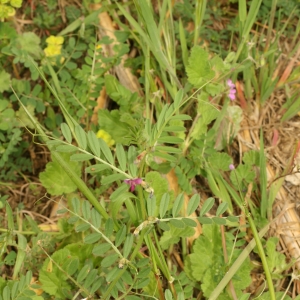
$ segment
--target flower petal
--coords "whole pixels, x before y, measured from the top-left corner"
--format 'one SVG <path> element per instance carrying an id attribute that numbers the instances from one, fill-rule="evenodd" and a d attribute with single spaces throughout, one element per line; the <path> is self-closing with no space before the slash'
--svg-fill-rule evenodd
<path id="1" fill-rule="evenodd" d="M 131 182 L 130 186 L 130 190 L 132 193 L 135 189 L 135 185 L 134 182 Z"/>
<path id="2" fill-rule="evenodd" d="M 137 185 L 142 183 L 142 179 L 140 178 L 136 178 L 138 179 L 134 179 L 133 182 Z"/>
<path id="3" fill-rule="evenodd" d="M 231 88 L 235 87 L 235 84 L 231 81 L 233 80 L 229 79 L 227 81 L 227 85 Z"/>
<path id="4" fill-rule="evenodd" d="M 231 100 L 235 100 L 236 96 L 235 98 L 235 94 L 231 94 L 231 92 L 228 96 Z"/>

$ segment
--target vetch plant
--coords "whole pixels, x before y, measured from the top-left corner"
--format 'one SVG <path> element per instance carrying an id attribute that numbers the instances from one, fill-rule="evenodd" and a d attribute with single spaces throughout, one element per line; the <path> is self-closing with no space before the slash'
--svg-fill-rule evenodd
<path id="1" fill-rule="evenodd" d="M 150 147 L 137 166 L 135 162 L 139 155 L 135 147 L 130 146 L 127 153 L 122 145 L 116 143 L 116 150 L 115 157 L 107 144 L 92 131 L 85 132 L 68 112 L 55 91 L 52 91 L 59 102 L 68 124 L 62 122 L 61 129 L 64 140 L 46 136 L 43 130 L 37 122 L 24 107 L 34 124 L 40 136 L 44 139 L 57 163 L 67 170 L 75 184 L 91 202 L 96 208 L 91 210 L 86 200 L 79 201 L 74 198 L 71 203 L 73 216 L 68 220 L 69 224 L 74 224 L 75 231 L 82 232 L 83 239 L 81 243 L 95 247 L 102 247 L 98 242 L 101 238 L 108 240 L 113 234 L 116 244 L 110 247 L 117 253 L 102 258 L 101 269 L 108 277 L 98 278 L 97 272 L 93 271 L 93 283 L 102 282 L 111 278 L 112 274 L 117 274 L 116 279 L 109 286 L 107 290 L 101 289 L 99 283 L 94 288 L 104 296 L 110 294 L 115 298 L 126 280 L 123 274 L 131 264 L 138 268 L 140 257 L 136 260 L 135 258 L 142 243 L 147 245 L 154 268 L 149 270 L 147 274 L 140 271 L 127 274 L 133 284 L 133 288 L 139 289 L 149 283 L 149 271 L 157 275 L 161 272 L 167 279 L 172 288 L 172 276 L 163 257 L 163 251 L 173 243 L 179 241 L 180 237 L 185 237 L 193 235 L 193 228 L 197 223 L 190 218 L 180 216 L 184 202 L 183 194 L 179 194 L 175 199 L 166 192 L 160 195 L 159 186 L 163 186 L 161 175 L 156 179 L 152 175 L 152 182 L 148 179 L 147 174 L 143 172 L 148 154 L 174 161 L 172 153 L 177 151 L 175 147 L 161 145 L 165 143 L 178 144 L 183 140 L 164 133 L 176 130 L 184 130 L 179 126 L 168 126 L 170 119 L 186 119 L 186 115 L 176 114 L 182 104 L 183 92 L 179 91 L 173 104 L 164 106 L 156 124 L 145 123 L 145 130 L 148 134 Z M 69 167 L 70 162 L 87 163 L 92 160 L 97 162 L 87 167 L 85 172 L 100 172 L 105 169 L 110 169 L 111 173 L 107 176 L 103 177 L 101 183 L 105 185 L 114 183 L 117 185 L 111 196 L 111 217 L 107 214 L 106 207 L 101 205 L 90 196 L 87 187 L 78 179 L 78 175 Z M 50 289 L 46 291 L 52 295 L 69 297 L 70 283 L 79 286 L 83 296 L 93 293 L 95 289 L 89 290 L 85 282 L 86 288 L 81 288 L 82 282 L 81 277 L 77 277 L 77 281 L 73 278 L 78 273 L 80 264 L 70 263 L 71 270 L 67 265 L 59 266 L 65 257 L 77 255 L 70 253 L 66 247 L 65 252 L 56 252 L 47 261 L 41 273 L 40 281 L 47 285 L 48 280 L 44 269 L 48 264 L 57 265 L 55 273 L 58 281 L 63 280 L 68 281 L 64 287 L 56 291 Z M 199 221 L 220 224 L 226 223 L 226 218 L 219 216 L 227 210 L 227 205 L 222 205 L 214 218 L 207 218 L 203 215 L 212 208 L 214 202 L 212 198 L 204 204 Z M 188 216 L 196 210 L 200 201 L 200 197 L 193 197 L 188 206 Z M 125 220 L 135 226 L 134 234 L 138 239 L 136 246 L 134 246 L 133 234 L 129 233 L 130 228 L 124 224 Z M 124 250 L 127 254 L 122 256 L 117 248 L 125 239 Z M 160 242 L 155 229 L 158 225 L 164 232 Z M 137 196 L 125 191 L 129 184 L 131 193 L 137 187 Z M 92 271 L 96 261 L 92 261 L 91 265 L 84 265 Z M 48 189 L 50 193 L 57 194 L 57 190 Z M 101 234 L 99 230 L 105 230 L 105 236 Z M 136 281 L 139 277 L 143 278 L 142 282 Z M 77 146 L 73 145 L 73 140 L 77 141 Z M 146 183 L 141 179 L 146 175 Z M 122 205 L 126 206 L 127 210 L 123 211 Z M 154 184 L 159 188 L 153 188 Z M 152 239 L 156 241 L 154 246 Z M 157 218 L 159 213 L 161 218 Z M 92 222 L 93 226 L 88 225 Z M 60 155 L 65 153 L 69 155 Z"/>
<path id="2" fill-rule="evenodd" d="M 19 82 L 13 82 L 21 96 L 20 105 L 28 117 L 25 125 L 32 133 L 34 142 L 48 148 L 51 155 L 44 171 L 39 172 L 40 183 L 55 202 L 61 199 L 59 214 L 64 214 L 55 224 L 57 232 L 44 233 L 31 218 L 16 218 L 8 204 L 1 198 L 7 214 L 7 229 L 1 229 L 1 256 L 5 256 L 8 268 L 13 268 L 13 282 L 0 277 L 0 300 L 14 297 L 17 290 L 23 292 L 24 277 L 20 274 L 32 266 L 38 276 L 43 297 L 61 299 L 144 299 L 149 298 L 173 300 L 200 298 L 224 300 L 231 299 L 247 300 L 251 296 L 245 292 L 251 281 L 251 256 L 259 252 L 269 289 L 262 297 L 274 300 L 275 295 L 272 280 L 282 278 L 282 272 L 287 266 L 283 255 L 276 252 L 276 240 L 267 242 L 263 248 L 261 239 L 268 229 L 268 225 L 258 232 L 268 222 L 266 216 L 272 214 L 272 206 L 268 200 L 266 166 L 262 137 L 259 151 L 249 151 L 243 155 L 243 162 L 238 165 L 231 159 L 239 154 L 229 148 L 239 132 L 244 113 L 236 100 L 236 77 L 242 85 L 240 70 L 244 72 L 245 90 L 251 90 L 248 68 L 254 49 L 245 49 L 260 1 L 254 0 L 247 11 L 246 0 L 239 1 L 240 32 L 244 39 L 240 45 L 235 45 L 237 36 L 233 31 L 232 42 L 237 54 L 224 47 L 227 57 L 223 58 L 215 46 L 213 53 L 203 43 L 202 27 L 187 31 L 186 21 L 200 24 L 207 21 L 205 14 L 206 2 L 184 1 L 184 19 L 179 21 L 173 17 L 173 6 L 170 0 L 159 1 L 157 7 L 151 7 L 147 1 L 134 0 L 134 5 L 126 7 L 118 3 L 112 7 L 104 1 L 100 12 L 110 12 L 118 29 L 113 36 L 98 36 L 98 27 L 89 25 L 98 22 L 99 11 L 91 13 L 83 20 L 75 15 L 79 12 L 74 10 L 73 22 L 59 33 L 53 29 L 43 53 L 38 35 L 25 33 L 3 50 L 8 55 L 13 56 L 18 69 L 20 61 L 30 68 L 32 78 L 41 78 L 44 84 L 27 81 L 26 89 L 21 90 Z M 137 86 L 121 82 L 124 78 L 111 70 L 124 70 L 124 55 L 133 49 L 139 54 L 125 63 L 138 78 Z M 12 119 L 10 102 L 2 99 L 0 106 L 3 118 Z M 11 75 L 5 71 L 0 74 L 3 84 L 0 88 L 6 98 Z M 1 142 L 8 150 L 15 149 L 21 133 L 13 140 L 1 137 Z M 265 74 L 264 99 L 270 94 L 269 74 Z M 99 99 L 105 89 L 110 102 L 104 107 Z M 35 257 L 36 249 L 41 253 L 38 262 L 30 265 L 30 258 Z M 51 25 L 57 3 L 50 1 L 47 5 L 52 7 Z M 0 131 L 8 131 L 10 126 L 3 124 Z M 263 54 L 271 61 L 272 52 Z M 250 81 L 258 92 L 257 81 Z M 5 154 L 0 164 L 8 162 Z M 256 244 L 258 251 L 250 255 Z M 66 59 L 59 64 L 61 54 Z M 17 101 L 17 95 L 9 100 Z M 26 279 L 26 284 L 31 277 L 30 273 Z M 20 283 L 15 280 L 20 276 Z"/>

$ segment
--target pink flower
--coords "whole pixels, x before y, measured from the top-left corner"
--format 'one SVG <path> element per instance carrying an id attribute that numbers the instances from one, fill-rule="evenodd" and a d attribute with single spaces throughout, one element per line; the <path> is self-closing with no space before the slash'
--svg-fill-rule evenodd
<path id="1" fill-rule="evenodd" d="M 234 170 L 235 168 L 236 167 L 232 164 L 230 164 L 229 167 L 230 170 Z"/>
<path id="2" fill-rule="evenodd" d="M 142 183 L 142 179 L 141 178 L 137 178 L 135 179 L 125 179 L 124 182 L 129 185 L 130 185 L 130 190 L 132 193 L 135 189 L 135 186 L 140 184 Z"/>
<path id="3" fill-rule="evenodd" d="M 236 99 L 236 90 L 235 85 L 230 78 L 229 80 L 228 78 L 227 83 L 227 84 L 229 87 L 230 88 L 228 96 L 232 101 Z"/>

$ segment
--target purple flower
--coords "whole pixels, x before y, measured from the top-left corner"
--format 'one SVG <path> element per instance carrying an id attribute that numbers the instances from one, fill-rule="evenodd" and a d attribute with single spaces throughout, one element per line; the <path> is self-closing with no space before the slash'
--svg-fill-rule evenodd
<path id="1" fill-rule="evenodd" d="M 229 167 L 230 170 L 234 170 L 235 168 L 236 167 L 232 164 L 230 164 Z"/>
<path id="2" fill-rule="evenodd" d="M 135 189 L 135 186 L 140 184 L 142 183 L 142 179 L 141 178 L 137 178 L 135 179 L 125 179 L 124 182 L 129 185 L 130 185 L 130 190 L 132 193 Z"/>
<path id="3" fill-rule="evenodd" d="M 229 80 L 228 78 L 227 83 L 227 84 L 229 87 L 230 88 L 228 96 L 232 101 L 235 100 L 236 97 L 235 93 L 236 95 L 236 89 L 235 85 L 230 78 Z"/>

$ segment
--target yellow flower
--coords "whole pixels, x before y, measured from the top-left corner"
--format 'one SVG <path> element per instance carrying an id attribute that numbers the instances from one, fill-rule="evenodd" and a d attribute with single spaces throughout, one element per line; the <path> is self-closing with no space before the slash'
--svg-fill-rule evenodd
<path id="1" fill-rule="evenodd" d="M 101 129 L 97 132 L 97 135 L 96 133 L 97 138 L 100 138 L 105 141 L 108 146 L 111 147 L 115 144 L 115 141 L 114 141 L 109 133 Z"/>
<path id="2" fill-rule="evenodd" d="M 62 45 L 64 41 L 64 38 L 61 36 L 52 36 L 52 35 L 46 39 L 46 43 L 49 45 Z"/>
<path id="3" fill-rule="evenodd" d="M 44 50 L 45 54 L 47 57 L 51 57 L 56 56 L 61 54 L 61 50 L 62 46 L 58 45 L 48 45 Z"/>
<path id="4" fill-rule="evenodd" d="M 44 50 L 46 57 L 54 57 L 61 54 L 62 45 L 64 41 L 64 38 L 61 36 L 52 36 L 52 35 L 46 39 L 46 42 L 48 45 Z M 60 61 L 62 64 L 64 60 L 63 56 Z"/>

